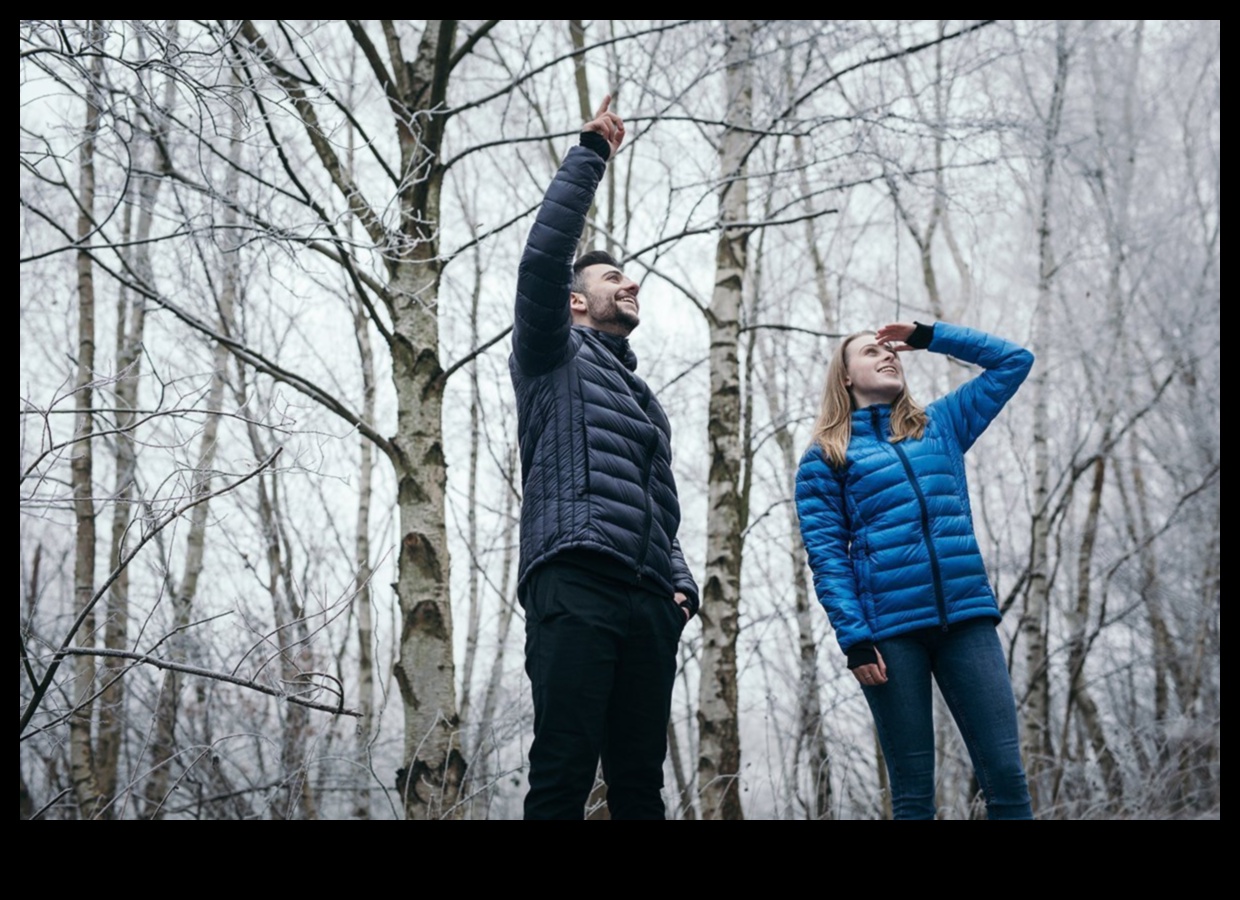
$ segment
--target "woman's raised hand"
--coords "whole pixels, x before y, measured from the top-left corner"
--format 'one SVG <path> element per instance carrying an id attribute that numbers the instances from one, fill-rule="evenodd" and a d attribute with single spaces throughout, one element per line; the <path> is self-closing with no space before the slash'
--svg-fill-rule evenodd
<path id="1" fill-rule="evenodd" d="M 899 352 L 916 350 L 905 342 L 909 339 L 917 328 L 914 323 L 891 323 L 881 326 L 876 332 L 875 343 L 887 345 L 891 350 Z"/>

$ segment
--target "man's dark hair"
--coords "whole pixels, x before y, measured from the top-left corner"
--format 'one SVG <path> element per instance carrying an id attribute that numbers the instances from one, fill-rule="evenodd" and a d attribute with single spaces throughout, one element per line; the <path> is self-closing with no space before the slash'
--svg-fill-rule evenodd
<path id="1" fill-rule="evenodd" d="M 576 293 L 586 293 L 586 286 L 581 273 L 585 268 L 595 265 L 603 264 L 620 268 L 620 263 L 606 251 L 596 250 L 585 253 L 575 261 L 572 268 L 573 274 L 570 291 Z"/>

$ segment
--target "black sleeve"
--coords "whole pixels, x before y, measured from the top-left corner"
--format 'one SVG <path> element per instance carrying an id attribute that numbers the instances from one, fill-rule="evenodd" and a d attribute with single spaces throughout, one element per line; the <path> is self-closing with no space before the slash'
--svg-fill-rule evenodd
<path id="1" fill-rule="evenodd" d="M 685 560 L 678 539 L 673 539 L 671 555 L 672 579 L 675 590 L 685 595 L 689 603 L 691 617 L 697 614 L 700 606 L 700 598 L 697 585 Z"/>
<path id="2" fill-rule="evenodd" d="M 605 138 L 600 134 L 596 132 L 588 132 L 582 131 L 579 141 L 580 145 L 594 151 L 605 161 L 609 160 L 611 151 L 610 146 Z"/>
<path id="3" fill-rule="evenodd" d="M 569 297 L 572 275 L 571 266 L 591 203 L 606 166 L 605 158 L 583 145 L 571 148 L 547 191 L 529 235 L 519 269 L 513 333 L 513 355 L 521 370 L 528 375 L 543 374 L 563 364 L 567 357 L 571 327 Z"/>

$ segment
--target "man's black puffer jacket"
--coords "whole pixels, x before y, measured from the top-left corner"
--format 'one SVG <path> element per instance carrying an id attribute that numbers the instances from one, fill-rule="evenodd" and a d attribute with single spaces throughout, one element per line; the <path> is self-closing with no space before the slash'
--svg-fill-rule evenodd
<path id="1" fill-rule="evenodd" d="M 510 369 L 518 404 L 523 487 L 519 578 L 521 583 L 536 566 L 567 550 L 584 549 L 608 555 L 637 577 L 671 593 L 684 592 L 696 613 L 699 594 L 676 539 L 681 514 L 671 464 L 670 425 L 663 410 L 644 381 L 635 374 L 636 358 L 626 338 L 571 324 L 569 298 L 574 251 L 606 162 L 591 149 L 572 147 L 549 189 L 528 239 L 519 271 Z"/>

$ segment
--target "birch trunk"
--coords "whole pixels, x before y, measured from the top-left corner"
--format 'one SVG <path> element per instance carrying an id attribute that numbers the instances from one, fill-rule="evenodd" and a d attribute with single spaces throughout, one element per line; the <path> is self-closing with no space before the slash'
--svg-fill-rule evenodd
<path id="1" fill-rule="evenodd" d="M 74 615 L 80 615 L 88 606 L 94 592 L 96 529 L 93 495 L 93 383 L 95 376 L 95 294 L 92 259 L 88 250 L 80 250 L 76 257 L 78 306 L 77 362 L 75 380 L 75 442 L 71 454 L 71 478 L 75 524 L 74 582 Z M 92 656 L 74 657 L 72 691 L 73 712 L 69 722 L 71 778 L 80 816 L 94 817 L 100 797 L 92 739 L 92 724 L 96 666 Z M 85 245 L 94 231 L 95 171 L 95 147 L 100 125 L 100 80 L 102 76 L 102 53 L 93 54 L 85 90 L 86 110 L 82 142 L 79 152 L 79 210 L 76 229 L 77 239 Z M 83 622 L 76 639 L 79 646 L 92 646 L 95 641 L 95 618 L 93 611 Z M 102 26 L 97 20 L 87 27 L 88 41 L 102 41 Z"/>
<path id="2" fill-rule="evenodd" d="M 251 21 L 240 24 L 240 34 L 285 93 L 319 161 L 387 267 L 387 281 L 379 293 L 390 321 L 390 330 L 369 310 L 390 348 L 397 409 L 396 435 L 381 444 L 395 470 L 400 536 L 396 589 L 401 615 L 398 659 L 393 669 L 404 707 L 404 760 L 395 782 L 408 819 L 460 817 L 457 801 L 467 766 L 459 746 L 445 507 L 446 463 L 442 440 L 443 370 L 439 360 L 438 295 L 442 260 L 439 253 L 439 221 L 447 95 L 457 24 L 455 20 L 427 20 L 413 58 L 406 61 L 395 22 L 380 21 L 388 56 L 386 62 L 361 21 L 347 23 L 389 104 L 400 153 L 400 178 L 391 205 L 399 211 L 399 222 L 391 228 L 348 172 L 322 126 L 304 82 L 293 76 Z"/>
<path id="3" fill-rule="evenodd" d="M 136 417 L 145 327 L 146 302 L 143 296 L 123 287 L 118 296 L 117 312 L 115 405 L 116 415 L 115 487 L 111 538 L 110 569 L 116 570 L 125 551 L 125 539 L 132 517 L 137 468 L 136 436 L 132 432 Z M 101 694 L 98 764 L 101 794 L 110 799 L 116 791 L 124 715 L 124 660 L 105 658 L 103 664 L 105 688 Z M 159 178 L 141 177 L 138 182 L 137 225 L 133 235 L 132 270 L 145 285 L 154 283 L 150 238 L 153 222 L 153 211 L 161 183 Z M 129 571 L 125 568 L 114 582 L 109 593 L 104 645 L 109 649 L 127 650 L 127 632 L 129 613 Z M 150 146 L 151 169 L 157 167 L 157 150 Z M 166 109 L 173 101 L 171 89 L 165 92 Z"/>
<path id="4" fill-rule="evenodd" d="M 431 115 L 421 133 L 400 127 L 402 172 L 429 172 L 401 195 L 403 230 L 412 247 L 395 267 L 392 283 L 393 373 L 397 396 L 397 431 L 395 444 L 401 539 L 397 588 L 402 616 L 399 657 L 395 672 L 405 709 L 405 763 L 397 784 L 409 818 L 437 818 L 461 815 L 456 803 L 467 765 L 460 751 L 449 586 L 450 565 L 445 520 L 446 463 L 442 443 L 443 378 L 439 358 L 437 305 L 440 269 L 438 229 L 442 172 L 437 159 L 443 136 L 444 117 Z M 411 71 L 408 99 L 426 95 L 428 109 L 439 109 L 445 100 L 456 21 L 427 21 Z"/>
<path id="5" fill-rule="evenodd" d="M 461 686 L 460 716 L 466 730 L 474 731 L 471 719 L 472 685 L 478 647 L 481 616 L 481 574 L 483 563 L 479 542 L 477 504 L 478 470 L 481 435 L 481 399 L 477 364 L 470 365 L 470 444 L 468 470 L 466 522 L 468 547 L 471 556 L 469 569 L 467 626 Z M 474 288 L 471 299 L 470 314 L 470 346 L 479 346 L 478 314 L 482 282 L 482 262 L 480 250 L 474 253 Z M 477 746 L 471 743 L 468 755 L 472 759 Z M 474 239 L 478 237 L 476 229 L 470 228 Z"/>
<path id="6" fill-rule="evenodd" d="M 1050 335 L 1051 289 L 1056 267 L 1051 240 L 1051 206 L 1058 150 L 1057 146 L 1068 74 L 1069 52 L 1065 25 L 1057 22 L 1055 47 L 1056 65 L 1049 108 L 1043 122 L 1037 221 L 1039 265 L 1032 351 L 1044 362 L 1035 369 L 1031 382 L 1033 396 L 1033 450 L 1034 460 L 1033 517 L 1031 528 L 1030 574 L 1020 632 L 1025 644 L 1025 685 L 1022 721 L 1022 745 L 1034 813 L 1050 801 L 1051 790 L 1047 778 L 1051 762 L 1048 630 L 1050 582 L 1050 559 L 1049 546 L 1051 507 L 1050 432 L 1049 414 L 1050 386 L 1046 361 Z"/>
<path id="7" fill-rule="evenodd" d="M 748 196 L 746 155 L 751 137 L 747 131 L 752 125 L 752 92 L 751 51 L 754 23 L 746 19 L 725 24 L 726 127 L 721 144 L 720 222 L 725 226 L 717 242 L 715 283 L 709 313 L 711 390 L 708 431 L 710 453 L 706 576 L 701 605 L 703 644 L 698 717 L 700 738 L 698 770 L 703 819 L 743 819 L 739 794 L 740 760 L 736 653 L 745 513 L 741 487 L 741 396 L 739 354 L 740 316 L 746 265 L 748 232 L 726 228 L 728 223 L 743 221 L 747 214 Z"/>
<path id="8" fill-rule="evenodd" d="M 373 595 L 371 585 L 373 575 L 370 534 L 370 526 L 375 458 L 374 445 L 367 436 L 359 435 L 359 475 L 354 548 L 355 578 L 352 605 L 357 617 L 358 658 L 357 663 L 358 708 L 361 713 L 354 736 L 356 759 L 364 761 L 364 776 L 355 797 L 353 815 L 359 819 L 369 819 L 371 815 L 370 773 L 373 769 L 372 746 L 375 736 L 375 701 Z M 376 382 L 374 352 L 370 331 L 371 326 L 362 297 L 354 291 L 353 302 L 353 328 L 362 380 L 362 420 L 369 422 L 375 421 L 376 403 Z M 360 49 L 355 44 L 350 53 L 348 104 L 352 108 L 361 83 L 357 66 Z M 347 167 L 350 179 L 355 179 L 356 127 L 351 120 L 347 128 Z M 355 217 L 351 216 L 348 222 L 350 239 L 358 240 Z"/>
<path id="9" fill-rule="evenodd" d="M 367 760 L 366 769 L 370 770 L 371 745 L 374 738 L 375 686 L 373 650 L 373 620 L 371 582 L 372 577 L 370 537 L 370 517 L 373 488 L 374 450 L 370 440 L 363 435 L 359 440 L 359 479 L 355 547 L 356 582 L 353 603 L 357 612 L 358 660 L 358 706 L 361 713 L 356 732 L 358 759 Z M 359 302 L 355 307 L 354 327 L 357 338 L 363 381 L 363 416 L 366 421 L 374 421 L 375 407 L 375 383 L 374 362 L 368 322 Z M 368 777 L 358 792 L 354 813 L 357 818 L 370 818 L 371 795 Z"/>

